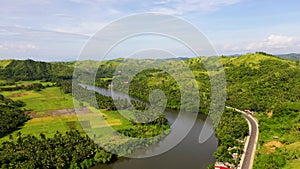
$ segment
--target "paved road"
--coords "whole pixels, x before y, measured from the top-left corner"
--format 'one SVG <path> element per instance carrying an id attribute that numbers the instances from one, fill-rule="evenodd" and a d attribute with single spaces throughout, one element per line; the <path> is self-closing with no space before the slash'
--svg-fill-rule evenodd
<path id="1" fill-rule="evenodd" d="M 258 133 L 258 127 L 257 123 L 251 116 L 251 115 L 244 114 L 244 117 L 250 122 L 251 128 L 249 140 L 248 145 L 246 149 L 245 156 L 244 155 L 244 160 L 241 167 L 243 169 L 252 169 L 255 153 Z"/>
<path id="2" fill-rule="evenodd" d="M 250 115 L 245 112 L 234 108 L 228 107 L 226 108 L 232 109 L 243 114 L 243 115 L 249 123 L 250 125 L 250 130 L 248 143 L 246 149 L 244 156 L 244 159 L 242 159 L 241 169 L 252 169 L 256 148 L 258 137 L 259 130 L 258 129 L 258 125 L 255 119 Z"/>

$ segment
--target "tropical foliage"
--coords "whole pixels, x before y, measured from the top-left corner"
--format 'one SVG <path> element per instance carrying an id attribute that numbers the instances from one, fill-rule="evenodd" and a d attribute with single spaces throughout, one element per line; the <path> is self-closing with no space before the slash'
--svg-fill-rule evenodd
<path id="1" fill-rule="evenodd" d="M 57 132 L 53 138 L 47 138 L 42 133 L 39 138 L 30 135 L 24 136 L 20 133 L 17 137 L 17 142 L 9 141 L 2 143 L 0 150 L 0 167 L 4 169 L 7 168 L 22 168 L 26 169 L 45 168 L 55 168 L 60 169 L 67 168 L 76 169 L 80 168 L 82 169 L 89 168 L 94 165 L 98 163 L 108 163 L 116 160 L 116 156 L 111 154 L 107 152 L 101 148 L 86 136 L 82 136 L 78 131 L 71 131 L 64 134 Z"/>
<path id="2" fill-rule="evenodd" d="M 21 126 L 30 118 L 26 115 L 25 114 L 23 108 L 25 105 L 23 102 L 19 101 L 14 101 L 8 98 L 6 98 L 2 95 L 0 95 L 0 137 L 2 137 L 7 134 L 13 131 L 19 129 L 17 128 Z"/>
<path id="3" fill-rule="evenodd" d="M 300 117 L 299 113 L 300 109 L 300 66 L 299 61 L 286 60 L 261 52 L 231 57 L 220 57 L 225 71 L 227 87 L 226 105 L 240 109 L 248 109 L 257 112 L 255 116 L 259 121 L 260 131 L 259 148 L 254 168 L 261 168 L 264 164 L 268 164 L 267 168 L 282 167 L 286 166 L 292 161 L 299 160 L 299 148 L 290 148 L 299 144 L 300 128 Z M 128 77 L 127 72 L 135 71 L 136 67 L 133 65 L 125 71 L 117 70 L 125 59 L 117 59 L 103 62 L 84 61 L 76 63 L 82 67 L 87 67 L 79 74 L 75 74 L 74 80 L 79 79 L 87 75 L 89 69 L 88 65 L 93 65 L 99 67 L 96 77 L 95 85 L 107 88 L 111 87 L 121 90 L 128 86 L 130 95 L 143 101 L 139 102 L 132 101 L 133 105 L 140 110 L 146 110 L 149 102 L 149 95 L 156 89 L 163 91 L 167 99 L 166 107 L 173 109 L 180 109 L 182 103 L 180 90 L 179 86 L 174 77 L 167 72 L 158 68 L 145 69 L 134 76 L 132 81 L 122 81 L 122 83 L 111 85 L 112 82 L 118 82 L 118 79 L 122 80 Z M 69 80 L 73 74 L 74 62 L 66 63 L 52 63 L 36 62 L 31 60 L 21 61 L 10 60 L 0 62 L 1 69 L 0 76 L 1 83 L 6 83 L 10 85 L 19 80 L 35 80 L 54 81 L 61 89 L 65 93 L 70 93 L 81 102 L 87 102 L 92 106 L 110 110 L 116 110 L 116 106 L 113 102 L 121 103 L 120 109 L 127 109 L 129 104 L 126 100 L 113 101 L 111 97 L 97 94 L 94 102 L 88 98 L 96 93 L 89 91 L 79 85 L 74 85 L 73 88 L 80 90 L 72 90 L 72 84 Z M 226 161 L 236 164 L 238 163 L 232 159 L 232 153 L 236 152 L 240 154 L 243 145 L 239 142 L 248 134 L 248 128 L 246 122 L 241 115 L 231 111 L 225 111 L 221 120 L 220 124 L 216 129 L 216 134 L 219 139 L 219 147 L 215 155 L 218 161 Z M 197 82 L 200 96 L 199 113 L 207 114 L 211 101 L 210 76 L 214 76 L 214 74 L 208 74 L 203 63 L 203 57 L 182 60 L 188 65 L 189 69 L 193 74 Z M 162 121 L 144 125 L 135 124 L 134 128 L 119 130 L 125 135 L 137 137 L 146 137 L 153 134 L 158 134 L 161 129 L 165 130 L 164 117 L 162 117 Z M 283 144 L 281 147 L 274 148 L 271 152 L 265 152 L 264 148 L 267 143 L 274 140 L 274 136 L 278 137 L 277 141 Z M 152 64 L 154 60 L 140 60 L 136 63 Z M 165 60 L 171 67 L 180 68 L 171 60 Z M 9 104 L 0 104 L 5 111 L 10 111 Z M 194 85 L 187 80 L 186 82 L 188 86 Z M 16 122 L 17 126 L 22 125 L 23 122 Z M 184 74 L 189 73 L 186 71 L 176 73 Z M 23 111 L 19 108 L 12 112 Z M 91 164 L 88 160 L 84 164 Z M 88 82 L 83 79 L 81 83 Z M 4 133 L 6 134 L 12 130 L 8 130 Z M 74 166 L 69 163 L 66 165 Z M 151 132 L 147 134 L 146 130 Z M 77 165 L 81 163 L 77 161 Z"/>

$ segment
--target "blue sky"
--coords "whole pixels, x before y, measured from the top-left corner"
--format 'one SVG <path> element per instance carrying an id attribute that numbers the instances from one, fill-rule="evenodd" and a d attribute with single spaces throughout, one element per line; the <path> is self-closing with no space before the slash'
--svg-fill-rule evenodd
<path id="1" fill-rule="evenodd" d="M 2 0 L 0 8 L 0 59 L 6 59 L 10 58 L 21 59 L 25 59 L 29 58 L 37 60 L 51 61 L 64 60 L 73 60 L 77 58 L 85 44 L 94 33 L 113 21 L 131 14 L 147 12 L 157 12 L 176 16 L 186 20 L 202 31 L 214 46 L 218 53 L 223 55 L 245 53 L 259 51 L 263 51 L 274 54 L 285 53 L 300 53 L 300 1 L 296 0 L 187 0 L 157 0 L 151 1 L 129 0 L 25 0 Z M 122 57 L 122 51 L 113 53 L 118 57 Z"/>

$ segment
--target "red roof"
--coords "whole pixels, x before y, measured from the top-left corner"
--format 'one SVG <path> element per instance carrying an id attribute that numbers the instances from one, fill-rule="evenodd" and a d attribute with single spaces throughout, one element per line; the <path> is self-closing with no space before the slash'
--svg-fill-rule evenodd
<path id="1" fill-rule="evenodd" d="M 223 165 L 215 165 L 215 169 L 231 169 Z"/>

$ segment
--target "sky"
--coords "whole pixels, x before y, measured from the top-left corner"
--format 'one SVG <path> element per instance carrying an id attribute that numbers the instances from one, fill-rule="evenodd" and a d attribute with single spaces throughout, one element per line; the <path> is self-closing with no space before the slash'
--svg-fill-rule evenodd
<path id="1" fill-rule="evenodd" d="M 224 55 L 241 54 L 262 51 L 273 54 L 294 53 L 300 53 L 300 0 L 294 0 L 186 0 L 155 0 L 149 1 L 131 0 L 27 0 L 2 0 L 0 7 L 0 59 L 30 59 L 46 61 L 64 61 L 77 59 L 88 42 L 95 34 L 112 23 L 127 16 L 148 12 L 152 12 L 170 15 L 182 19 L 196 27 L 209 41 L 219 55 Z M 142 40 L 129 39 L 128 45 L 113 52 L 110 57 L 123 57 L 122 50 L 134 48 L 140 44 Z M 153 36 L 153 37 L 146 36 L 142 41 L 146 44 L 151 43 L 161 47 L 168 42 Z M 185 53 L 180 53 L 179 48 L 173 46 L 170 51 L 184 57 Z M 138 21 L 146 24 L 147 20 Z M 169 29 L 175 28 L 170 25 Z M 130 51 L 133 53 L 137 51 Z"/>

